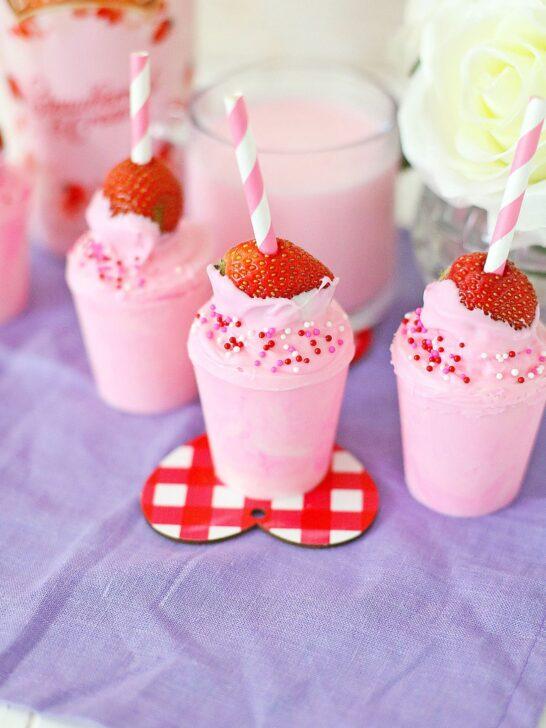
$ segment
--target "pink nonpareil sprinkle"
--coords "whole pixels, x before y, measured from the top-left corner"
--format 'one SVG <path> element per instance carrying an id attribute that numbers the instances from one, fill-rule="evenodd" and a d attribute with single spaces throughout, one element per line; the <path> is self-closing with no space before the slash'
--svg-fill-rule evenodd
<path id="1" fill-rule="evenodd" d="M 212 331 L 208 331 L 206 335 L 208 339 L 212 339 L 213 337 L 213 333 Z"/>
<path id="2" fill-rule="evenodd" d="M 260 351 L 259 354 L 260 357 L 263 358 L 266 356 L 266 352 L 264 351 Z"/>
<path id="3" fill-rule="evenodd" d="M 314 328 L 313 331 L 313 335 L 317 336 L 320 335 L 320 329 L 316 328 Z"/>
<path id="4" fill-rule="evenodd" d="M 271 372 L 274 373 L 277 371 L 277 367 L 273 366 L 272 368 L 271 366 Z"/>
<path id="5" fill-rule="evenodd" d="M 343 345 L 344 341 L 343 339 L 339 339 L 338 338 L 337 343 L 339 346 Z M 416 346 L 414 343 L 414 347 Z"/>
<path id="6" fill-rule="evenodd" d="M 330 346 L 328 350 L 330 353 L 334 353 L 336 350 L 334 346 Z"/>
<path id="7" fill-rule="evenodd" d="M 259 367 L 261 364 L 262 363 L 258 360 L 255 360 L 254 365 L 254 366 Z"/>

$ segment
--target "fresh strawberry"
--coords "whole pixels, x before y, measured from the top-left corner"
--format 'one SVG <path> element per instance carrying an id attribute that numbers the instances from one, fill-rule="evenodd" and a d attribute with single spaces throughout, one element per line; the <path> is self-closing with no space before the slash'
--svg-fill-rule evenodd
<path id="1" fill-rule="evenodd" d="M 11 27 L 12 34 L 20 38 L 29 39 L 39 37 L 42 35 L 40 28 L 35 18 L 30 17 Z"/>
<path id="2" fill-rule="evenodd" d="M 85 189 L 81 185 L 74 183 L 66 183 L 62 186 L 61 193 L 61 208 L 67 216 L 74 216 L 83 212 L 88 201 L 88 195 Z"/>
<path id="3" fill-rule="evenodd" d="M 443 276 L 454 281 L 458 288 L 461 302 L 470 310 L 478 308 L 493 319 L 503 321 L 517 330 L 530 326 L 534 320 L 538 301 L 533 286 L 525 274 L 511 262 L 507 262 L 503 275 L 483 272 L 486 254 L 477 252 L 459 257 Z"/>
<path id="4" fill-rule="evenodd" d="M 23 100 L 23 94 L 20 86 L 17 80 L 13 76 L 9 75 L 6 78 L 9 89 L 13 97 L 18 100 Z"/>
<path id="5" fill-rule="evenodd" d="M 113 25 L 120 23 L 123 17 L 123 12 L 119 9 L 103 7 L 96 10 L 96 15 L 97 17 L 106 21 L 110 24 Z"/>
<path id="6" fill-rule="evenodd" d="M 290 298 L 318 287 L 325 276 L 333 281 L 333 275 L 329 269 L 302 248 L 284 239 L 278 239 L 278 252 L 274 255 L 268 255 L 261 252 L 253 240 L 238 244 L 228 251 L 218 266 L 221 273 L 228 276 L 239 289 L 254 298 Z"/>
<path id="7" fill-rule="evenodd" d="M 151 219 L 158 224 L 162 232 L 170 232 L 176 228 L 183 212 L 183 196 L 181 186 L 174 174 L 161 160 L 154 158 L 146 165 L 138 165 L 128 159 L 115 166 L 108 174 L 103 185 L 103 193 L 110 202 L 110 207 L 113 215 L 132 212 Z"/>
<path id="8" fill-rule="evenodd" d="M 152 34 L 152 42 L 156 44 L 161 42 L 169 35 L 172 30 L 174 23 L 171 19 L 163 19 L 155 28 Z"/>

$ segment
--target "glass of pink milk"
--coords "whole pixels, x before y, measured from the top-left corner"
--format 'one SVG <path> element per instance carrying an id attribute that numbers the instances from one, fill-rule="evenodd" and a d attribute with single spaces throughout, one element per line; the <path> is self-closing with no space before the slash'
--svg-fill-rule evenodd
<path id="1" fill-rule="evenodd" d="M 188 218 L 208 225 L 218 258 L 235 241 L 250 239 L 253 234 L 225 116 L 224 98 L 227 93 L 244 92 L 248 105 L 276 231 L 279 236 L 295 240 L 336 272 L 340 279 L 336 295 L 357 330 L 371 326 L 379 319 L 390 302 L 395 262 L 394 184 L 399 164 L 399 152 L 395 105 L 391 97 L 371 78 L 350 68 L 325 63 L 267 62 L 234 73 L 196 94 L 190 102 L 185 167 L 186 207 Z"/>

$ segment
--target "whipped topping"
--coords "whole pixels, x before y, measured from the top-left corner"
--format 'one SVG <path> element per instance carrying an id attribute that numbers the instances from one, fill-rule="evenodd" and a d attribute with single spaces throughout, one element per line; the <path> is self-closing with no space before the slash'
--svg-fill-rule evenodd
<path id="1" fill-rule="evenodd" d="M 396 334 L 391 348 L 395 370 L 398 375 L 413 380 L 421 392 L 433 396 L 452 396 L 466 399 L 482 394 L 492 401 L 512 396 L 518 399 L 527 396 L 536 385 L 546 388 L 546 328 L 540 323 L 538 307 L 532 326 L 516 330 L 505 322 L 493 320 L 479 309 L 469 310 L 461 302 L 456 284 L 448 279 L 429 284 L 425 290 L 423 307 L 405 315 Z"/>
<path id="2" fill-rule="evenodd" d="M 115 260 L 120 260 L 126 268 L 143 265 L 159 242 L 162 236 L 159 226 L 152 220 L 136 213 L 127 213 L 112 215 L 110 203 L 101 190 L 97 190 L 94 194 L 86 212 L 86 220 L 89 226 L 90 236 L 96 245 L 101 245 L 105 253 Z"/>
<path id="3" fill-rule="evenodd" d="M 112 214 L 109 202 L 100 190 L 94 195 L 86 213 L 89 230 L 75 244 L 68 255 L 67 276 L 70 287 L 77 293 L 87 292 L 92 295 L 102 295 L 113 294 L 120 298 L 154 297 L 168 295 L 171 291 L 191 288 L 205 280 L 204 269 L 211 259 L 211 246 L 209 238 L 199 225 L 182 220 L 175 232 L 163 234 L 155 222 L 143 216 L 133 213 Z"/>
<path id="4" fill-rule="evenodd" d="M 324 279 L 320 287 L 290 299 L 280 298 L 253 298 L 238 289 L 227 276 L 222 276 L 213 265 L 206 269 L 213 289 L 213 298 L 198 312 L 190 333 L 189 350 L 194 364 L 208 369 L 216 375 L 251 387 L 273 389 L 287 389 L 303 386 L 302 376 L 309 383 L 330 377 L 349 364 L 354 354 L 353 334 L 346 314 L 333 299 L 338 280 Z"/>

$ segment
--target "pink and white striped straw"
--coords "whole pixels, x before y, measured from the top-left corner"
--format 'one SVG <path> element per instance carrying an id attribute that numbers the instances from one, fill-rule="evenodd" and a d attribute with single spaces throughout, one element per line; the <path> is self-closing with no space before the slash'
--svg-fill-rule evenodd
<path id="1" fill-rule="evenodd" d="M 130 71 L 131 75 L 130 92 L 131 140 L 131 160 L 137 165 L 146 165 L 152 158 L 152 142 L 149 128 L 150 124 L 149 115 L 151 84 L 150 79 L 150 64 L 148 52 L 133 52 L 130 57 Z"/>
<path id="2" fill-rule="evenodd" d="M 484 267 L 485 272 L 503 275 L 528 183 L 531 168 L 531 163 L 538 146 L 546 112 L 546 103 L 544 99 L 539 97 L 531 97 L 526 110 L 519 139 L 516 148 L 512 165 L 496 222 L 487 257 Z"/>
<path id="3" fill-rule="evenodd" d="M 260 251 L 265 254 L 276 254 L 278 250 L 277 241 L 271 220 L 270 210 L 257 155 L 256 145 L 249 125 L 247 108 L 242 93 L 226 97 L 225 102 L 231 133 L 235 148 L 237 162 L 251 219 L 257 245 Z"/>

